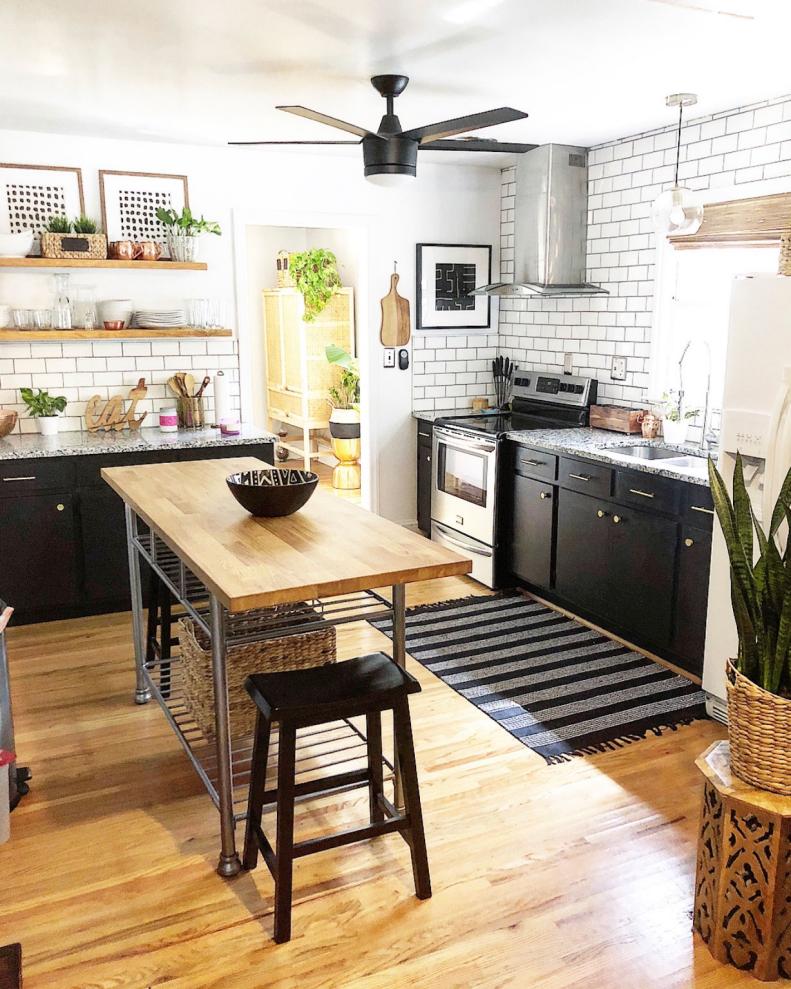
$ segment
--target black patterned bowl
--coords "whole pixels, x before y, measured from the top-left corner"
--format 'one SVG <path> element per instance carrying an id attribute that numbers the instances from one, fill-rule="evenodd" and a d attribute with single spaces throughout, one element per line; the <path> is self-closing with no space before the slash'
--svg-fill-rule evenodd
<path id="1" fill-rule="evenodd" d="M 227 476 L 226 482 L 232 494 L 241 505 L 255 517 L 277 517 L 290 515 L 304 506 L 315 491 L 319 479 L 317 474 L 301 470 L 280 468 L 267 468 L 258 470 L 240 472 Z"/>

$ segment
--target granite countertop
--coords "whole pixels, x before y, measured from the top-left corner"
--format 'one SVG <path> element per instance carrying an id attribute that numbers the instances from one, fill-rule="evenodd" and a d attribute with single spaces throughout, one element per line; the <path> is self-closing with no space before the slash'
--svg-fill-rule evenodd
<path id="1" fill-rule="evenodd" d="M 518 430 L 507 433 L 508 439 L 553 452 L 579 456 L 611 465 L 654 474 L 708 487 L 709 483 L 705 457 L 701 457 L 700 452 L 695 444 L 667 444 L 660 440 L 645 440 L 639 434 L 631 435 L 587 427 L 534 430 Z M 693 456 L 699 459 L 699 465 L 692 469 L 667 464 L 666 460 L 638 460 L 601 449 L 605 447 L 628 447 L 649 446 L 659 447 L 677 452 L 679 456 Z"/>
<path id="2" fill-rule="evenodd" d="M 5 460 L 81 455 L 123 453 L 172 449 L 205 448 L 275 442 L 277 438 L 269 432 L 244 423 L 238 436 L 222 436 L 219 429 L 207 428 L 200 430 L 181 430 L 175 433 L 165 433 L 153 428 L 142 429 L 136 432 L 98 432 L 76 431 L 64 432 L 52 437 L 44 437 L 37 433 L 15 434 L 0 440 L 0 461 Z"/>

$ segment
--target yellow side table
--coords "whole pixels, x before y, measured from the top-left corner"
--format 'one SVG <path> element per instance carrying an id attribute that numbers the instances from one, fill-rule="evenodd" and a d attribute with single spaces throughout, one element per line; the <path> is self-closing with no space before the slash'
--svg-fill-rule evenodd
<path id="1" fill-rule="evenodd" d="M 733 776 L 730 767 L 728 741 L 721 741 L 714 744 L 695 761 L 704 777 L 704 793 L 698 846 L 693 927 L 700 935 L 715 958 L 763 981 L 791 979 L 791 798 L 755 788 Z"/>

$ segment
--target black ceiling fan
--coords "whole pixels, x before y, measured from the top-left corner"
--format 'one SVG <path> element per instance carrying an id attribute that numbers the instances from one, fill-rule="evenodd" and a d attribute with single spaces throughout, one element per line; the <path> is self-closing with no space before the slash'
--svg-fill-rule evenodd
<path id="1" fill-rule="evenodd" d="M 417 150 L 478 151 L 522 153 L 535 149 L 536 144 L 510 143 L 475 137 L 456 137 L 472 130 L 526 118 L 527 113 L 508 107 L 504 107 L 438 122 L 404 131 L 394 110 L 394 99 L 402 93 L 410 80 L 405 75 L 378 75 L 371 78 L 371 83 L 386 101 L 386 111 L 376 132 L 302 106 L 278 106 L 277 109 L 298 115 L 356 135 L 357 140 L 297 141 L 247 141 L 229 142 L 234 145 L 347 145 L 362 144 L 365 177 L 394 175 L 416 176 Z"/>

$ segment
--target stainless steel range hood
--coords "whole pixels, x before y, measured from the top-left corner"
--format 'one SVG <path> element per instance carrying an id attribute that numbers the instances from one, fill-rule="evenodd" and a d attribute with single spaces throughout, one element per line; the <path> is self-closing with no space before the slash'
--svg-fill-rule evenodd
<path id="1" fill-rule="evenodd" d="M 586 267 L 588 191 L 587 150 L 581 147 L 547 144 L 519 156 L 516 168 L 514 282 L 499 282 L 477 288 L 471 294 L 518 298 L 533 297 L 573 297 L 609 294 L 606 290 L 585 282 Z"/>

